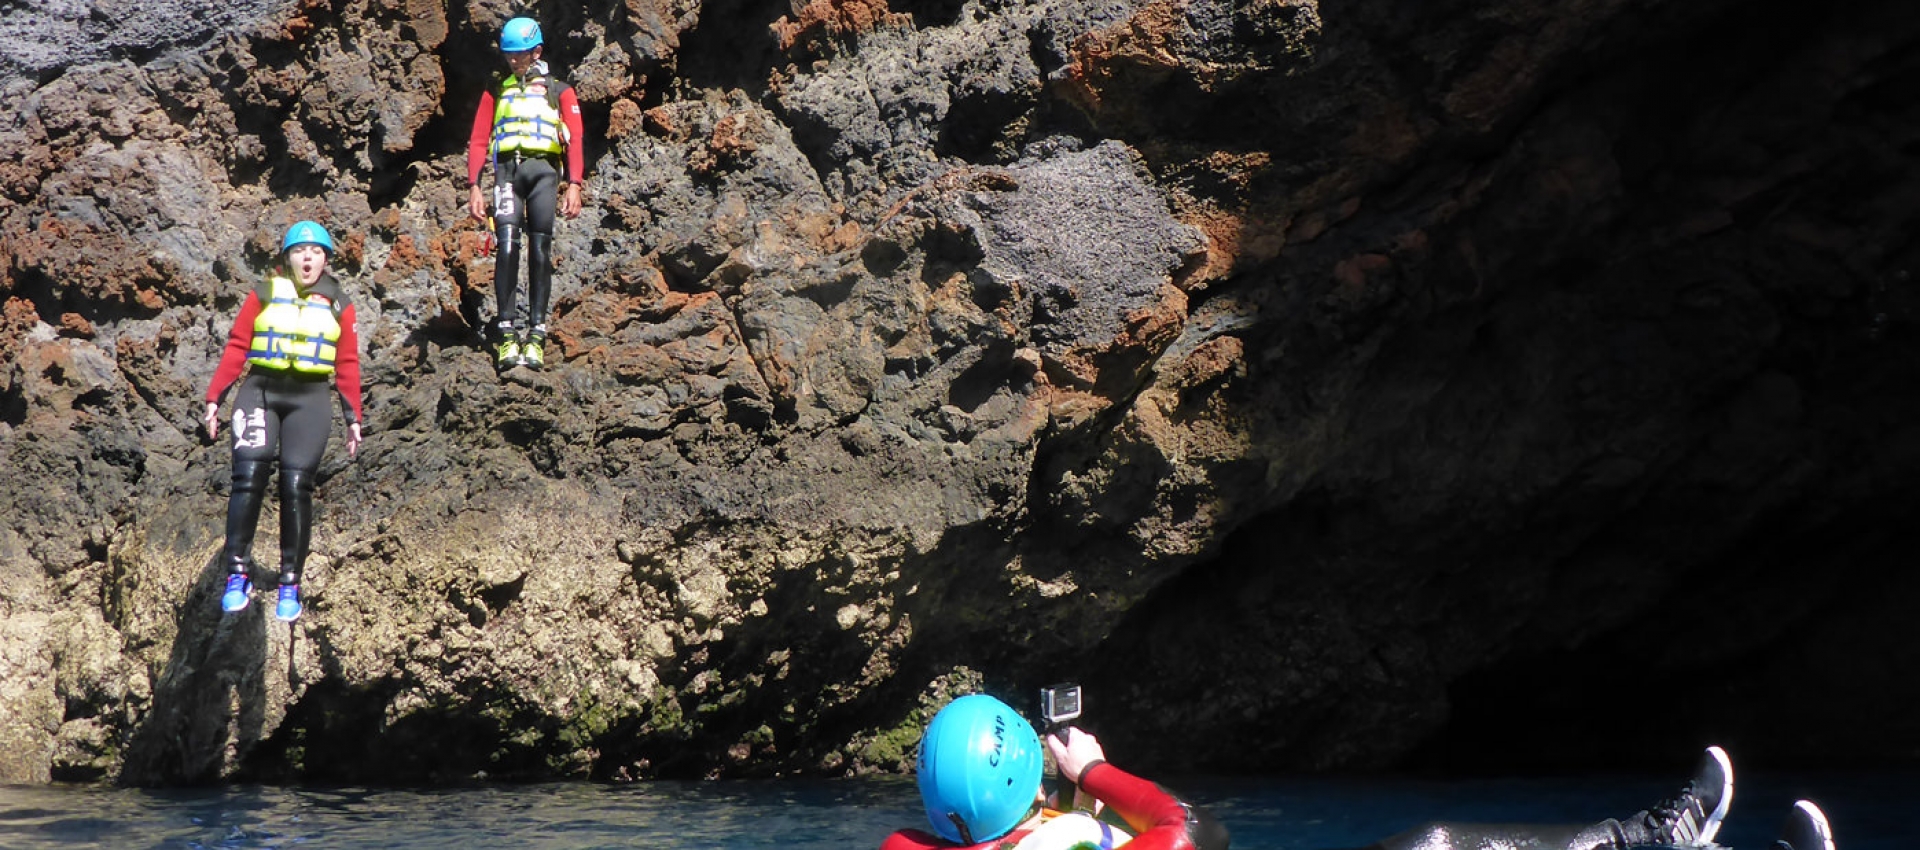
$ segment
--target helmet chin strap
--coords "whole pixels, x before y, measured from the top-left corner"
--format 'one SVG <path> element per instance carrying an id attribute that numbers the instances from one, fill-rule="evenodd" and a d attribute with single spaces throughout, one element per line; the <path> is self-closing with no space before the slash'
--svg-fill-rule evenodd
<path id="1" fill-rule="evenodd" d="M 946 815 L 953 823 L 956 827 L 961 837 L 963 844 L 968 845 L 976 844 L 967 825 L 958 813 L 950 812 Z"/>

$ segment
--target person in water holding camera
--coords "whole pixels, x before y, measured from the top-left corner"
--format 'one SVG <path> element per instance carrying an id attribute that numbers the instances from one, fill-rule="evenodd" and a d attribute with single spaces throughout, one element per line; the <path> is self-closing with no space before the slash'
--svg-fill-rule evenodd
<path id="1" fill-rule="evenodd" d="M 905 829 L 893 833 L 881 845 L 882 850 L 926 850 L 957 847 L 1035 850 L 1063 850 L 1078 846 L 1112 848 L 1122 843 L 1139 850 L 1227 850 L 1228 833 L 1212 816 L 1158 785 L 1108 763 L 1096 737 L 1071 725 L 1059 725 L 1072 717 L 1049 711 L 1048 726 L 1060 726 L 1044 738 L 1062 779 L 1092 796 L 1102 808 L 1125 823 L 1125 831 L 1087 812 L 1064 812 L 1048 806 L 1042 792 L 1041 737 L 1016 710 L 992 696 L 977 694 L 960 697 L 941 709 L 927 726 L 919 751 L 917 781 L 932 831 Z M 1078 715 L 1078 688 L 1071 691 L 1071 714 Z"/>
<path id="2" fill-rule="evenodd" d="M 1042 791 L 1041 737 L 1017 711 L 991 695 L 962 696 L 941 709 L 929 723 L 921 741 L 916 776 L 931 831 L 904 828 L 885 838 L 880 850 L 933 850 L 937 848 L 990 848 L 994 850 L 1107 850 L 1124 845 L 1135 850 L 1228 850 L 1229 831 L 1205 811 L 1164 788 L 1111 765 L 1096 737 L 1070 724 L 1081 712 L 1078 686 L 1062 686 L 1042 691 L 1042 717 L 1048 731 L 1043 740 L 1063 779 L 1093 798 L 1092 811 L 1071 811 L 1073 797 L 1050 801 Z M 1589 825 L 1485 824 L 1434 821 L 1372 844 L 1366 850 L 1481 850 L 1519 847 L 1568 850 L 1613 850 L 1636 847 L 1710 847 L 1730 806 L 1733 788 L 1732 762 L 1719 747 L 1708 747 L 1694 778 L 1676 796 L 1622 820 L 1606 819 Z M 1816 804 L 1802 799 L 1793 805 L 1773 850 L 1836 850 L 1828 820 Z"/>

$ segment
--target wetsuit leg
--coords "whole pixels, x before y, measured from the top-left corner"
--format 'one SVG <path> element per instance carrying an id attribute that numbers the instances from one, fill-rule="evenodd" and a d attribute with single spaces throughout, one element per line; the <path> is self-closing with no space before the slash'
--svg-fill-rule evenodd
<path id="1" fill-rule="evenodd" d="M 516 308 L 517 282 L 519 270 L 519 226 L 515 223 L 502 221 L 497 223 L 497 242 L 495 280 L 497 314 L 496 318 L 497 328 L 503 340 L 513 333 L 516 319 Z"/>
<path id="2" fill-rule="evenodd" d="M 530 333 L 544 337 L 546 320 L 551 290 L 551 276 L 552 272 L 550 250 L 552 235 L 547 233 L 528 232 L 527 237 L 528 284 L 528 322 Z"/>
<path id="3" fill-rule="evenodd" d="M 226 539 L 223 557 L 228 574 L 243 574 L 247 572 L 258 519 L 268 479 L 272 475 L 279 446 L 280 416 L 267 405 L 260 379 L 249 375 L 235 395 L 231 424 L 233 439 L 232 481 L 226 524 Z"/>
<path id="4" fill-rule="evenodd" d="M 1433 822 L 1394 836 L 1370 846 L 1367 850 L 1609 850 L 1634 846 L 1618 821 L 1608 820 L 1588 826 Z"/>
<path id="5" fill-rule="evenodd" d="M 278 582 L 284 585 L 299 584 L 305 560 L 309 550 L 313 509 L 314 474 L 308 470 L 284 469 L 280 481 L 281 515 L 281 561 Z"/>
<path id="6" fill-rule="evenodd" d="M 1622 821 L 1609 820 L 1601 822 L 1600 826 L 1610 826 L 1618 837 L 1619 846 L 1657 845 L 1668 842 L 1666 829 L 1657 828 L 1651 812 L 1647 810 L 1642 810 Z"/>
<path id="7" fill-rule="evenodd" d="M 518 317 L 516 299 L 520 266 L 519 235 L 526 225 L 524 194 L 519 190 L 518 177 L 522 167 L 510 159 L 497 163 L 495 177 L 497 197 L 495 202 L 496 248 L 495 282 L 497 315 L 496 322 L 504 340 L 511 333 Z"/>
<path id="8" fill-rule="evenodd" d="M 329 384 L 324 381 L 305 380 L 289 382 L 277 391 L 284 406 L 282 415 L 280 496 L 281 500 L 281 555 L 279 583 L 298 585 L 309 548 L 312 521 L 314 516 L 313 497 L 315 474 L 329 439 L 332 419 Z"/>
<path id="9" fill-rule="evenodd" d="M 514 186 L 524 201 L 527 236 L 527 274 L 528 310 L 526 326 L 529 330 L 544 335 L 548 307 L 550 302 L 552 267 L 550 250 L 556 211 L 559 174 L 552 164 L 543 160 L 530 160 L 520 164 Z"/>
<path id="10" fill-rule="evenodd" d="M 256 528 L 268 480 L 274 468 L 272 462 L 236 459 L 233 463 L 231 489 L 226 522 L 226 540 L 223 557 L 228 574 L 246 574 Z"/>
<path id="11" fill-rule="evenodd" d="M 513 186 L 524 203 L 524 225 L 529 232 L 548 234 L 553 234 L 557 205 L 557 192 L 560 180 L 559 172 L 551 163 L 540 159 L 528 159 L 517 166 Z"/>

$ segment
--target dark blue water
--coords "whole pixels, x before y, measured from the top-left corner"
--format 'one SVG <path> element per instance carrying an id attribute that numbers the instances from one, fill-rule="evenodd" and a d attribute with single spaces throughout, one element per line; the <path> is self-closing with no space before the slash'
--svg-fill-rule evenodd
<path id="1" fill-rule="evenodd" d="M 0 788 L 0 848 L 505 848 L 521 850 L 772 848 L 873 848 L 896 827 L 922 825 L 911 780 L 876 780 L 532 785 L 433 790 L 261 787 L 154 791 L 82 788 Z M 1431 819 L 1585 823 L 1642 809 L 1674 788 L 1673 778 L 1589 777 L 1585 778 L 1432 782 L 1394 779 L 1187 779 L 1168 783 L 1214 811 L 1232 830 L 1235 850 L 1313 850 L 1360 846 Z M 1739 850 L 1767 850 L 1791 801 L 1803 795 L 1818 800 L 1831 816 L 1841 850 L 1916 850 L 1920 845 L 1914 797 L 1920 793 L 1920 773 L 1742 776 L 1720 844 Z"/>

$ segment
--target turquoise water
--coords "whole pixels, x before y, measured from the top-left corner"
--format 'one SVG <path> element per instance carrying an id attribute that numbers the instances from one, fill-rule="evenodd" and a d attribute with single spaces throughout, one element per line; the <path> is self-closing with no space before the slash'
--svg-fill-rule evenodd
<path id="1" fill-rule="evenodd" d="M 896 827 L 920 825 L 912 781 L 891 778 L 874 780 L 530 785 L 424 790 L 259 787 L 158 790 L 0 787 L 0 848 L 509 848 L 513 850 L 590 850 L 594 848 L 873 848 Z M 1232 830 L 1235 850 L 1310 850 L 1359 846 L 1430 819 L 1518 822 L 1584 822 L 1632 813 L 1673 789 L 1672 778 L 1589 777 L 1523 780 L 1421 781 L 1398 779 L 1192 779 L 1168 783 L 1214 811 Z M 1736 850 L 1766 850 L 1786 809 L 1797 796 L 1812 796 L 1829 810 L 1842 850 L 1920 849 L 1912 802 L 1920 788 L 1920 773 L 1742 777 L 1731 816 L 1719 842 Z"/>

